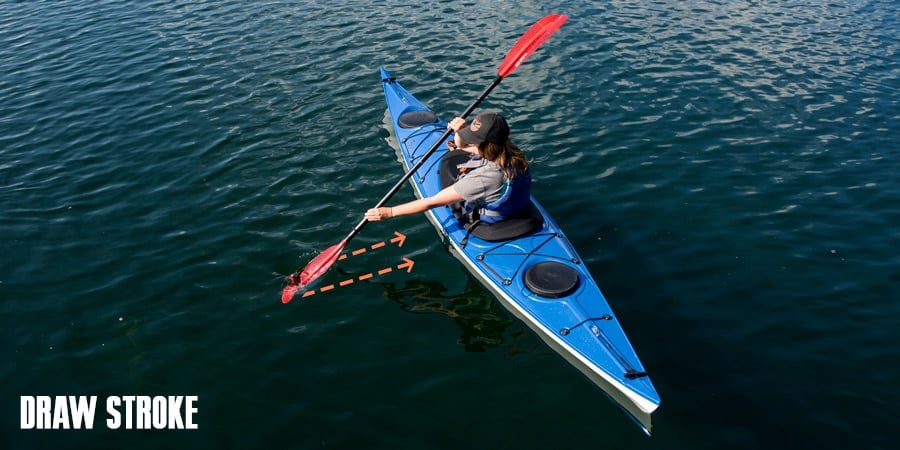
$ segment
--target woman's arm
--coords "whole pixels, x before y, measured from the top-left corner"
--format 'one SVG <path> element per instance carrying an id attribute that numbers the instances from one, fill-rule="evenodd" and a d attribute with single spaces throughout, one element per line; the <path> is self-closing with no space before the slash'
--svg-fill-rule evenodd
<path id="1" fill-rule="evenodd" d="M 378 221 L 388 219 L 394 217 L 420 213 L 432 208 L 440 206 L 444 206 L 454 202 L 463 201 L 463 198 L 454 190 L 452 186 L 449 186 L 433 196 L 421 199 L 414 200 L 403 204 L 392 207 L 371 208 L 365 214 L 365 218 L 370 221 Z"/>

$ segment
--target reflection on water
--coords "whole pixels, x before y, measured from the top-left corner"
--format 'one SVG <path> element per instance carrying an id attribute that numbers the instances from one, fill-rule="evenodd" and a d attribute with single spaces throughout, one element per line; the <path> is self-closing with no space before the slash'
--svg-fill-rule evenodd
<path id="1" fill-rule="evenodd" d="M 399 287 L 385 283 L 385 297 L 399 303 L 404 310 L 415 313 L 437 313 L 451 318 L 463 331 L 457 342 L 464 347 L 466 352 L 481 352 L 506 344 L 511 354 L 532 352 L 540 344 L 533 335 L 519 325 L 513 326 L 508 335 L 503 335 L 515 322 L 476 281 L 469 277 L 463 291 L 457 294 L 446 295 L 447 288 L 437 281 L 425 280 L 412 280 Z"/>

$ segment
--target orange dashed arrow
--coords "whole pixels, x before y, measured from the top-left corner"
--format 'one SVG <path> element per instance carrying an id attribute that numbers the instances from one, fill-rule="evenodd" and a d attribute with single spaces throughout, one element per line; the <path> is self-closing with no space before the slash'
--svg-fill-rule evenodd
<path id="1" fill-rule="evenodd" d="M 386 246 L 388 241 L 381 241 L 370 246 L 357 249 L 341 255 L 338 260 L 343 260 L 351 256 L 356 256 L 365 253 L 369 250 L 376 250 Z M 394 233 L 395 237 L 389 240 L 390 243 L 396 243 L 398 247 L 402 247 L 407 237 L 403 234 L 396 231 Z"/>
<path id="2" fill-rule="evenodd" d="M 399 232 L 395 231 L 395 237 L 390 240 L 391 243 L 397 243 L 398 247 L 402 247 L 405 242 L 406 238 L 406 236 Z"/>
<path id="3" fill-rule="evenodd" d="M 306 298 L 314 295 L 317 293 L 324 293 L 335 289 L 339 287 L 344 287 L 353 284 L 357 281 L 364 281 L 375 277 L 376 276 L 385 275 L 395 270 L 395 268 L 399 271 L 405 269 L 407 273 L 411 273 L 415 263 L 414 260 L 404 257 L 402 262 L 395 267 L 391 266 L 353 278 L 347 279 L 341 282 L 321 287 L 317 290 L 312 290 L 304 292 L 301 298 Z"/>

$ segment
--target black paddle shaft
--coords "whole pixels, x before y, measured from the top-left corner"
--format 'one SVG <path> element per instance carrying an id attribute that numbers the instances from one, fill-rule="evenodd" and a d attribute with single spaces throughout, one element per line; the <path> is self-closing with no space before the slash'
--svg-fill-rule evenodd
<path id="1" fill-rule="evenodd" d="M 403 186 L 411 177 L 449 136 L 453 132 L 449 127 L 443 134 L 419 160 L 390 190 L 375 206 L 375 208 L 381 207 L 389 201 Z M 467 109 L 463 113 L 460 117 L 464 119 L 468 117 L 482 102 L 490 93 L 504 79 L 499 74 L 491 83 Z M 364 217 L 345 238 L 343 242 L 347 242 L 354 238 L 363 228 L 369 221 Z"/>

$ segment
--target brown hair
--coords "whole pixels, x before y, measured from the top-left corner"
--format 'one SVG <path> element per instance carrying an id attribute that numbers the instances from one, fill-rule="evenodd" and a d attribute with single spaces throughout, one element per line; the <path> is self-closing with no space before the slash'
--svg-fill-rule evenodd
<path id="1" fill-rule="evenodd" d="M 511 140 L 507 139 L 504 145 L 491 142 L 484 142 L 479 147 L 479 151 L 483 157 L 495 163 L 504 173 L 508 179 L 512 179 L 519 174 L 524 173 L 528 167 L 528 162 L 524 154 Z"/>

